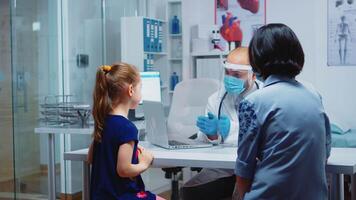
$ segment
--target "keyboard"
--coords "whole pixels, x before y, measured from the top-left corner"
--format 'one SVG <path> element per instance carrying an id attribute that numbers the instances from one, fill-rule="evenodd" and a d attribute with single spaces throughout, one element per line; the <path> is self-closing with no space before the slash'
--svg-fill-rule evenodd
<path id="1" fill-rule="evenodd" d="M 185 145 L 189 145 L 189 144 L 181 142 L 174 140 L 169 140 L 168 143 L 169 145 L 174 146 Z"/>

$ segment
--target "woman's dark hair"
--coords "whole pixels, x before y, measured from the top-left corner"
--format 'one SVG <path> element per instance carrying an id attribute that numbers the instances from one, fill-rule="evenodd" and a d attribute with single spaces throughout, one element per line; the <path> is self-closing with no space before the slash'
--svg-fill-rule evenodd
<path id="1" fill-rule="evenodd" d="M 297 37 L 293 31 L 287 26 L 283 24 L 268 24 L 258 29 L 251 40 L 249 46 L 249 55 L 250 63 L 254 71 L 265 79 L 269 76 L 273 74 L 285 76 L 293 78 L 300 73 L 303 67 L 304 63 L 304 53 L 301 45 Z"/>

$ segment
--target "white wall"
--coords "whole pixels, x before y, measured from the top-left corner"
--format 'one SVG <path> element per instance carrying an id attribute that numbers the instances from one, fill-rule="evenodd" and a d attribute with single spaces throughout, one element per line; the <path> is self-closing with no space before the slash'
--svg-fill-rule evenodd
<path id="1" fill-rule="evenodd" d="M 146 0 L 146 17 L 153 18 L 157 19 L 166 20 L 166 0 Z"/>
<path id="2" fill-rule="evenodd" d="M 293 0 L 274 0 L 272 1 L 267 1 L 267 23 L 283 23 L 291 27 L 297 35 L 303 47 L 305 54 L 305 62 L 304 69 L 297 79 L 302 79 L 312 83 L 315 87 L 322 95 L 325 107 L 332 121 L 339 121 L 352 128 L 356 128 L 356 94 L 353 86 L 356 74 L 356 66 L 338 67 L 327 66 L 327 54 L 326 50 L 327 44 L 327 0 L 301 0 L 297 1 Z M 191 77 L 191 65 L 189 56 L 190 38 L 189 34 L 191 25 L 199 24 L 208 24 L 214 22 L 214 0 L 183 0 L 183 14 L 182 18 L 183 24 L 183 51 L 184 60 L 183 64 L 185 70 L 183 78 L 187 78 Z"/>
<path id="3" fill-rule="evenodd" d="M 317 51 L 317 37 L 319 33 L 315 28 L 318 22 L 316 17 L 317 15 L 317 10 L 315 10 L 319 5 L 317 1 L 303 0 L 294 1 L 292 0 L 274 0 L 272 1 L 267 1 L 267 23 L 283 23 L 287 25 L 295 32 L 299 39 L 302 45 L 305 55 L 305 64 L 302 73 L 298 78 L 304 79 L 315 85 L 315 70 L 317 54 L 316 49 Z"/>
<path id="4" fill-rule="evenodd" d="M 315 9 L 317 15 L 318 23 L 316 24 L 317 34 L 316 38 L 317 44 L 316 50 L 318 57 L 316 57 L 316 72 L 315 76 L 317 81 L 316 87 L 320 90 L 324 100 L 324 104 L 332 119 L 334 118 L 348 126 L 355 129 L 356 127 L 356 95 L 354 86 L 356 78 L 356 66 L 349 66 L 345 67 L 335 66 L 327 66 L 327 28 L 327 1 L 323 0 L 317 0 L 318 4 Z"/>
<path id="5" fill-rule="evenodd" d="M 182 46 L 183 44 L 183 72 L 182 79 L 192 78 L 192 63 L 190 55 L 191 47 L 191 36 L 190 38 L 191 27 L 198 24 L 205 25 L 213 25 L 215 16 L 214 13 L 214 4 L 215 0 L 182 0 L 182 27 L 183 41 Z"/>
<path id="6" fill-rule="evenodd" d="M 352 128 L 356 128 L 356 96 L 353 86 L 356 74 L 356 66 L 341 67 L 337 66 L 327 66 L 327 1 L 323 0 L 314 0 L 316 1 L 304 0 L 295 1 L 289 0 L 276 0 L 267 2 L 267 23 L 280 22 L 287 24 L 295 31 L 301 42 L 305 53 L 305 65 L 302 74 L 298 77 L 313 83 L 316 88 L 322 95 L 325 108 L 333 122 L 340 122 Z"/>
<path id="7" fill-rule="evenodd" d="M 287 0 L 274 0 L 266 2 L 267 8 L 267 23 L 283 23 L 287 24 L 295 31 L 302 43 L 306 56 L 306 66 L 302 74 L 302 78 L 313 82 L 315 73 L 315 70 L 313 66 L 315 66 L 315 52 L 313 48 L 315 48 L 316 41 L 314 36 L 318 36 L 314 29 L 316 23 L 317 25 L 316 13 L 313 9 L 319 5 L 316 1 L 301 0 L 297 1 Z M 182 14 L 183 28 L 183 51 L 184 60 L 183 64 L 186 68 L 184 78 L 192 77 L 190 69 L 187 69 L 187 66 L 191 66 L 190 59 L 190 43 L 191 39 L 190 35 L 191 27 L 197 24 L 208 25 L 214 25 L 214 17 L 215 9 L 214 4 L 215 0 L 182 0 L 183 4 Z M 314 38 L 312 42 L 309 41 L 310 36 Z M 294 8 L 302 6 L 300 10 Z M 304 14 L 309 12 L 311 16 Z M 309 23 L 300 23 L 301 21 L 307 22 Z M 301 15 L 301 10 L 303 10 L 303 15 Z"/>
<path id="8" fill-rule="evenodd" d="M 106 60 L 105 60 L 107 64 L 111 64 L 117 62 L 121 60 L 121 17 L 126 16 L 131 16 L 140 15 L 138 0 L 134 1 L 134 0 L 129 1 L 125 0 L 107 0 L 106 3 L 106 56 Z"/>

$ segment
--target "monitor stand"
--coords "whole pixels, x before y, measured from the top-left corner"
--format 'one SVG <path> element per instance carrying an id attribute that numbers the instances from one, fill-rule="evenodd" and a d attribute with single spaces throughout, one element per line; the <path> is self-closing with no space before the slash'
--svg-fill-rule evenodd
<path id="1" fill-rule="evenodd" d="M 129 109 L 128 118 L 130 121 L 135 121 L 144 120 L 144 116 L 140 117 L 136 117 L 135 114 L 135 109 Z"/>

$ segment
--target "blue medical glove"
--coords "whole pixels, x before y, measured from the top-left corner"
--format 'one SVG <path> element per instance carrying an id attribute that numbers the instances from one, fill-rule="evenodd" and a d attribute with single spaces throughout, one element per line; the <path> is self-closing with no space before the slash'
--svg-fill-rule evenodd
<path id="1" fill-rule="evenodd" d="M 229 133 L 230 129 L 230 119 L 226 116 L 221 116 L 219 120 L 218 121 L 218 127 L 219 133 L 222 137 L 225 140 L 227 137 Z"/>
<path id="2" fill-rule="evenodd" d="M 200 131 L 209 136 L 216 135 L 217 133 L 218 121 L 217 117 L 213 114 L 209 112 L 208 115 L 208 117 L 204 116 L 199 116 L 196 122 L 196 126 L 198 127 Z"/>

